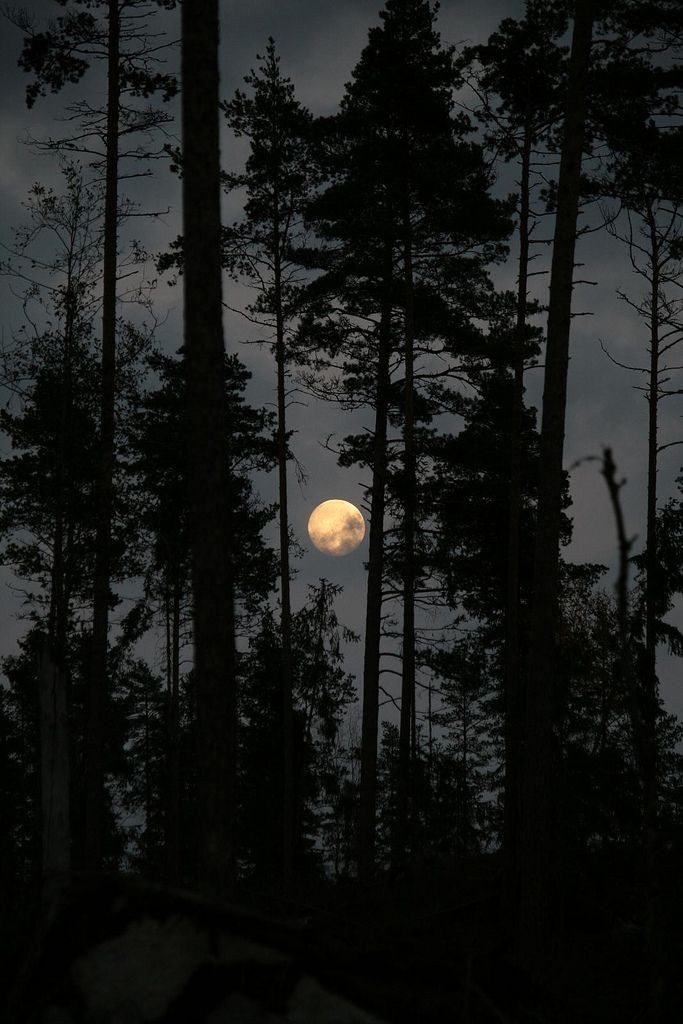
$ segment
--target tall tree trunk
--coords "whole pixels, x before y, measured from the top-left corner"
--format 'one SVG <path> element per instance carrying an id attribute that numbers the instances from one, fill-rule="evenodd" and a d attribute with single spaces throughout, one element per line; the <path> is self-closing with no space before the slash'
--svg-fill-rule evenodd
<path id="1" fill-rule="evenodd" d="M 399 859 L 404 858 L 410 843 L 410 828 L 413 811 L 411 804 L 412 770 L 411 756 L 413 727 L 415 711 L 415 573 L 416 463 L 414 432 L 414 290 L 412 256 L 412 243 L 409 212 L 404 214 L 404 296 L 405 308 L 404 341 L 405 378 L 404 387 L 404 472 L 405 476 L 403 541 L 404 553 L 402 576 L 403 617 L 402 640 L 402 678 L 399 741 L 399 765 L 398 776 L 396 853 Z"/>
<path id="2" fill-rule="evenodd" d="M 505 781 L 504 818 L 505 898 L 509 922 L 515 921 L 518 894 L 518 844 L 520 732 L 523 706 L 520 665 L 520 607 L 519 576 L 522 493 L 521 467 L 522 461 L 522 426 L 524 406 L 524 350 L 526 337 L 529 254 L 529 212 L 530 164 L 532 140 L 531 125 L 525 124 L 521 155 L 519 233 L 519 260 L 516 317 L 513 357 L 513 382 L 510 433 L 510 472 L 504 661 L 505 681 Z"/>
<path id="3" fill-rule="evenodd" d="M 469 852 L 470 835 L 469 784 L 468 758 L 469 754 L 469 705 L 465 681 L 463 693 L 462 714 L 463 726 L 461 756 L 462 784 L 462 799 L 461 854 L 465 857 Z"/>
<path id="4" fill-rule="evenodd" d="M 185 0 L 182 6 L 182 95 L 185 346 L 188 374 L 189 471 L 195 678 L 197 704 L 199 755 L 199 782 L 200 886 L 207 895 L 223 896 L 232 888 L 236 858 L 235 801 L 236 730 L 234 620 L 226 430 L 225 367 L 222 318 L 220 179 L 218 106 L 219 98 L 218 44 L 219 25 L 217 0 Z"/>
<path id="5" fill-rule="evenodd" d="M 648 1017 L 652 1024 L 661 1019 L 663 984 L 661 958 L 659 868 L 657 754 L 658 684 L 656 666 L 657 637 L 656 633 L 657 547 L 657 472 L 658 450 L 659 350 L 660 255 L 654 212 L 651 203 L 645 212 L 649 231 L 652 272 L 650 298 L 650 363 L 648 397 L 649 407 L 646 546 L 645 617 L 645 654 L 642 684 L 642 766 L 644 850 L 647 885 L 646 926 L 646 946 L 649 972 Z"/>
<path id="6" fill-rule="evenodd" d="M 152 805 L 152 783 L 151 760 L 150 725 L 149 695 L 145 693 L 144 702 L 144 769 L 145 791 L 145 848 L 146 872 L 152 872 L 152 846 L 151 835 Z"/>
<path id="7" fill-rule="evenodd" d="M 167 565 L 164 584 L 165 663 L 166 686 L 165 699 L 165 775 L 164 798 L 164 879 L 169 884 L 174 884 L 171 878 L 173 857 L 171 853 L 172 841 L 171 837 L 172 825 L 172 771 L 171 767 L 173 739 L 172 732 L 172 659 L 171 593 L 170 570 Z"/>
<path id="8" fill-rule="evenodd" d="M 179 565 L 174 561 L 171 608 L 167 610 L 168 710 L 167 789 L 165 850 L 166 860 L 166 882 L 171 885 L 177 885 L 180 880 L 179 826 L 180 780 L 179 751 L 179 692 L 180 670 L 180 606 L 181 590 Z"/>
<path id="9" fill-rule="evenodd" d="M 68 873 L 71 861 L 69 738 L 66 655 L 66 640 L 68 624 L 68 600 L 65 572 L 67 471 L 67 454 L 71 425 L 72 387 L 72 352 L 75 309 L 72 275 L 72 261 L 69 257 L 66 288 L 59 446 L 56 470 L 56 506 L 52 564 L 50 578 L 50 601 L 47 639 L 40 652 L 39 679 L 41 791 L 43 897 L 47 903 L 56 896 Z"/>
<path id="10" fill-rule="evenodd" d="M 67 282 L 65 298 L 65 317 L 62 362 L 62 379 L 59 446 L 56 469 L 56 507 L 50 587 L 50 603 L 48 621 L 49 644 L 53 660 L 64 670 L 65 666 L 68 613 L 65 572 L 66 526 L 66 503 L 68 484 L 67 462 L 71 428 L 72 394 L 72 355 L 76 300 L 73 285 L 72 255 L 70 252 L 67 269 Z"/>
<path id="11" fill-rule="evenodd" d="M 390 365 L 392 325 L 391 320 L 392 244 L 388 241 L 385 245 L 382 291 L 383 290 L 378 352 L 370 518 L 364 656 L 360 784 L 359 843 L 359 876 L 364 883 L 370 881 L 374 873 L 375 863 L 376 789 L 377 785 L 377 748 L 383 571 L 384 567 L 384 524 L 387 465 L 387 423 L 389 403 Z"/>
<path id="12" fill-rule="evenodd" d="M 40 744 L 43 897 L 46 903 L 52 901 L 64 883 L 70 868 L 69 762 L 69 741 L 66 684 L 66 676 L 61 666 L 54 660 L 49 639 L 41 646 L 39 672 Z"/>
<path id="13" fill-rule="evenodd" d="M 549 952 L 553 941 L 554 855 L 554 754 L 553 733 L 555 646 L 558 621 L 559 547 L 563 477 L 563 454 L 573 274 L 583 146 L 587 82 L 593 23 L 593 0 L 576 0 L 568 85 L 567 105 L 560 168 L 550 287 L 539 469 L 537 532 L 534 568 L 534 592 L 528 678 L 525 699 L 521 769 L 519 838 L 520 888 L 518 931 L 518 948 L 522 959 L 532 967 Z"/>
<path id="14" fill-rule="evenodd" d="M 273 250 L 274 262 L 274 287 L 276 326 L 277 414 L 277 445 L 279 500 L 280 579 L 281 607 L 281 688 L 283 732 L 283 797 L 282 882 L 284 891 L 288 890 L 292 882 L 295 835 L 294 746 L 291 617 L 289 540 L 288 511 L 286 405 L 286 361 L 282 299 L 282 278 L 280 244 L 279 196 L 276 189 L 274 200 Z"/>
<path id="15" fill-rule="evenodd" d="M 118 186 L 118 141 L 120 90 L 119 77 L 119 43 L 120 29 L 118 0 L 108 0 L 108 76 L 103 276 L 101 387 L 99 462 L 96 496 L 96 514 L 97 518 L 93 602 L 91 675 L 87 703 L 85 767 L 85 866 L 93 871 L 102 865 L 103 837 L 105 716 L 108 686 L 107 658 L 110 593 L 110 566 L 114 458 L 114 411 L 115 389 Z"/>

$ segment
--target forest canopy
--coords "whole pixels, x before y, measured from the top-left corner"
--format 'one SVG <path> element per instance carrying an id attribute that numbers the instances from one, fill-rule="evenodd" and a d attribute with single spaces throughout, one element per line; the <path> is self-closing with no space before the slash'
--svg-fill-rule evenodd
<path id="1" fill-rule="evenodd" d="M 497 25 L 488 11 L 475 37 L 464 4 L 390 0 L 376 13 L 348 4 L 310 17 L 321 33 L 313 79 L 281 11 L 268 4 L 244 38 L 272 24 L 247 52 L 235 14 L 213 0 L 45 0 L 34 12 L 3 8 L 26 139 L 15 144 L 27 176 L 3 199 L 0 274 L 5 297 L 0 348 L 0 556 L 4 637 L 0 655 L 0 930 L 6 988 L 15 1020 L 39 1020 L 73 995 L 26 982 L 34 933 L 83 879 L 131 880 L 190 915 L 180 891 L 198 893 L 209 907 L 258 911 L 276 929 L 306 917 L 306 950 L 340 950 L 338 989 L 385 1020 L 666 1021 L 680 1004 L 683 731 L 679 690 L 683 577 L 683 468 L 680 463 L 683 219 L 681 96 L 683 16 L 676 0 L 518 0 Z M 352 501 L 365 517 L 358 548 L 336 560 L 310 549 L 305 522 L 325 499 Z M 343 76 L 321 60 L 338 30 Z"/>

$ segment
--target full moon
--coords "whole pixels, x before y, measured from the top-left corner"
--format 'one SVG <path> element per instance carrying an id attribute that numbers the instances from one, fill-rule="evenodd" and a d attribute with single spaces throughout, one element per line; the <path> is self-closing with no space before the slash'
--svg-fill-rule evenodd
<path id="1" fill-rule="evenodd" d="M 323 502 L 314 509 L 308 521 L 308 534 L 313 544 L 319 551 L 334 556 L 342 556 L 356 549 L 361 543 L 365 535 L 365 521 L 359 509 L 350 502 L 340 499 L 331 499 Z"/>

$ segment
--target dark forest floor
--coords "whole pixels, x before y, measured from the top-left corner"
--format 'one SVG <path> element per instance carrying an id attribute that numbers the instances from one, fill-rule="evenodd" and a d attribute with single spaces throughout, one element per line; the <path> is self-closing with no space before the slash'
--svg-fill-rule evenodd
<path id="1" fill-rule="evenodd" d="M 129 878 L 88 879 L 78 897 L 81 909 L 63 926 L 60 939 L 48 939 L 27 977 L 30 990 L 48 989 L 69 972 L 69 964 L 86 943 L 97 943 L 107 931 L 108 908 L 128 902 L 132 916 L 182 914 L 245 934 L 285 951 L 325 985 L 389 1021 L 417 1024 L 489 1024 L 634 1024 L 642 1019 L 646 978 L 639 913 L 640 894 L 631 882 L 632 865 L 616 857 L 587 858 L 566 876 L 565 915 L 558 954 L 532 972 L 524 972 L 505 948 L 500 902 L 500 863 L 494 854 L 456 863 L 432 863 L 362 889 L 355 882 L 307 885 L 296 899 L 283 900 L 275 894 L 245 887 L 238 895 L 235 912 Z M 683 1002 L 683 872 L 678 870 L 679 858 L 671 854 L 665 865 L 661 936 L 666 979 L 666 1003 L 661 1021 L 680 1021 Z M 35 933 L 28 903 L 17 920 L 5 915 L 2 926 L 2 988 L 8 993 L 22 970 Z M 13 1021 L 43 1019 L 23 1011 L 14 1014 Z"/>
<path id="2" fill-rule="evenodd" d="M 323 944 L 339 950 L 339 958 L 363 1001 L 371 1005 L 374 985 L 392 993 L 383 1010 L 390 1020 L 422 1022 L 445 1020 L 472 1022 L 504 1021 L 516 1024 L 543 1022 L 550 1024 L 629 1024 L 643 1019 L 647 974 L 643 956 L 642 893 L 633 882 L 634 859 L 627 855 L 590 856 L 567 872 L 563 922 L 559 929 L 558 954 L 532 972 L 524 971 L 505 947 L 499 859 L 495 854 L 453 864 L 425 864 L 399 878 L 379 880 L 374 887 L 363 889 L 351 883 L 308 895 L 316 910 L 302 902 L 297 911 L 307 918 L 307 930 Z M 678 870 L 679 859 L 672 854 L 664 866 L 661 932 L 666 993 L 662 1021 L 683 1020 L 683 871 Z"/>

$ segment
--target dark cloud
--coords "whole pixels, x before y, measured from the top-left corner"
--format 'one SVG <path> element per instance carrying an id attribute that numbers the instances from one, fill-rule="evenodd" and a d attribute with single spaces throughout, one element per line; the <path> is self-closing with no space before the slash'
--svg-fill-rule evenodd
<path id="1" fill-rule="evenodd" d="M 604 445 L 611 445 L 620 472 L 628 481 L 623 492 L 628 530 L 643 542 L 647 410 L 643 398 L 631 388 L 635 380 L 611 363 L 601 350 L 600 339 L 623 361 L 639 360 L 644 352 L 643 328 L 615 295 L 616 287 L 639 288 L 618 245 L 603 234 L 593 234 L 581 243 L 582 275 L 598 281 L 599 286 L 577 289 L 576 307 L 593 315 L 574 320 L 567 420 L 566 464 L 600 454 Z M 276 39 L 285 73 L 293 79 L 301 100 L 317 114 L 334 111 L 380 6 L 377 0 L 252 0 L 248 3 L 233 1 L 221 3 L 222 27 L 221 47 L 222 89 L 227 97 L 240 84 L 270 35 Z M 307 475 L 306 485 L 291 484 L 291 522 L 298 541 L 308 550 L 296 564 L 295 606 L 304 600 L 306 586 L 323 576 L 346 588 L 340 603 L 340 618 L 359 632 L 363 626 L 364 588 L 363 558 L 368 540 L 352 555 L 333 560 L 309 548 L 305 526 L 312 507 L 328 497 L 343 497 L 360 506 L 368 475 L 359 469 L 342 470 L 324 441 L 370 426 L 369 413 L 350 414 L 300 395 L 291 409 L 292 446 Z M 21 35 L 5 24 L 0 39 L 0 143 L 2 155 L 2 187 L 0 191 L 0 241 L 8 241 L 10 225 L 22 222 L 20 205 L 28 184 L 36 178 L 55 182 L 57 175 L 54 159 L 38 156 L 18 140 L 29 134 L 40 139 L 57 130 L 66 99 L 77 97 L 78 90 L 41 100 L 30 113 L 24 105 L 25 76 L 16 66 Z M 598 463 L 582 461 L 572 472 L 575 532 L 568 556 L 614 566 L 616 543 L 611 514 Z M 180 229 L 179 184 L 164 167 L 153 180 L 134 182 L 135 194 L 143 206 L 165 212 L 155 220 L 135 223 L 150 251 L 162 250 Z M 483 41 L 503 16 L 518 16 L 523 3 L 491 0 L 485 4 L 446 2 L 441 7 L 440 26 L 444 42 Z M 229 348 L 238 351 L 253 373 L 249 394 L 254 403 L 273 402 L 275 368 L 268 348 L 240 344 L 255 333 L 237 313 L 226 314 L 226 337 Z M 159 309 L 168 317 L 162 329 L 165 348 L 174 351 L 181 341 L 180 290 L 161 285 L 158 292 Z M 20 624 L 7 625 L 11 607 L 18 605 L 5 585 L 0 590 L 4 650 L 21 634 Z M 680 461 L 675 447 L 663 455 L 660 479 L 662 498 L 669 496 Z M 19 323 L 21 310 L 4 289 L 1 296 L 5 332 Z M 681 423 L 674 399 L 663 413 L 663 436 L 673 441 Z M 528 374 L 528 399 L 540 409 L 543 371 L 535 369 Z M 51 0 L 39 0 L 31 5 L 38 21 L 59 13 L 59 5 Z M 666 691 L 673 707 L 683 708 L 683 697 L 672 692 L 673 666 L 663 661 Z M 236 164 L 244 150 L 225 134 L 223 140 L 224 163 Z M 257 481 L 266 500 L 274 500 L 276 484 L 273 474 Z M 514 263 L 495 272 L 499 284 L 514 288 Z M 239 307 L 246 299 L 243 290 L 228 284 L 225 294 L 231 306 Z M 88 74 L 89 96 L 103 96 L 103 76 Z M 178 16 L 176 12 L 164 16 L 171 38 L 178 36 Z M 547 277 L 537 278 L 539 299 L 546 300 Z M 351 655 L 350 665 L 359 673 L 360 652 Z M 226 218 L 239 215 L 235 202 L 226 207 Z M 509 177 L 502 175 L 500 193 L 510 190 Z M 169 53 L 169 66 L 177 65 L 177 54 Z"/>

